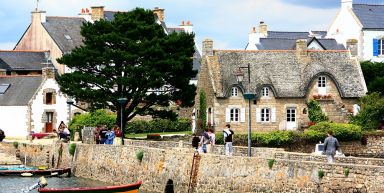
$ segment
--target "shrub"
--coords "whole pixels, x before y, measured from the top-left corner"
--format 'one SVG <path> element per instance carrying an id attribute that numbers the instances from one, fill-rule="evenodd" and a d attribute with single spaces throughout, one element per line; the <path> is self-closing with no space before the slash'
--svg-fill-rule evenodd
<path id="1" fill-rule="evenodd" d="M 328 117 L 323 113 L 319 104 L 316 100 L 310 100 L 307 104 L 309 110 L 308 112 L 308 116 L 311 122 L 317 122 L 315 123 L 326 121 L 328 121 Z"/>
<path id="2" fill-rule="evenodd" d="M 268 165 L 269 169 L 272 169 L 273 166 L 276 161 L 274 160 L 276 159 L 269 159 L 268 161 Z"/>
<path id="3" fill-rule="evenodd" d="M 377 129 L 383 117 L 384 113 L 384 97 L 380 96 L 380 94 L 378 93 L 373 93 L 368 95 L 361 98 L 359 102 L 361 106 L 361 109 L 359 113 L 355 116 L 350 118 L 351 123 L 361 126 L 363 130 L 367 131 L 368 130 L 373 130 Z"/>
<path id="4" fill-rule="evenodd" d="M 252 141 L 253 141 L 258 145 L 263 146 L 274 147 L 278 147 L 283 145 L 292 143 L 293 141 L 293 132 L 291 131 L 284 131 L 276 130 L 276 131 L 261 133 L 253 133 L 252 136 Z"/>
<path id="5" fill-rule="evenodd" d="M 318 176 L 320 180 L 321 179 L 324 177 L 325 173 L 321 168 L 318 172 Z"/>
<path id="6" fill-rule="evenodd" d="M 303 137 L 307 140 L 311 141 L 312 142 L 316 142 L 324 140 L 327 135 L 327 130 L 332 130 L 334 134 L 334 138 L 335 136 L 339 141 L 343 141 L 360 140 L 362 135 L 361 127 L 356 125 L 351 124 L 337 123 L 326 122 L 322 122 L 312 126 L 308 129 L 304 131 L 304 133 Z"/>
<path id="7" fill-rule="evenodd" d="M 185 119 L 179 119 L 176 121 L 172 121 L 165 119 L 157 119 L 149 121 L 143 121 L 141 120 L 128 122 L 127 125 L 127 133 L 145 133 L 166 132 L 171 132 L 186 131 L 190 131 L 191 129 L 191 119 L 187 119 L 183 118 Z"/>
<path id="8" fill-rule="evenodd" d="M 69 152 L 70 155 L 73 156 L 74 156 L 74 155 L 76 148 L 76 143 L 71 143 L 68 148 Z"/>
<path id="9" fill-rule="evenodd" d="M 344 176 L 347 177 L 349 176 L 349 172 L 350 172 L 349 168 L 344 168 Z"/>
<path id="10" fill-rule="evenodd" d="M 201 128 L 198 129 L 205 130 L 206 126 L 207 117 L 207 113 L 206 111 L 207 107 L 206 94 L 203 90 L 201 90 L 199 95 L 200 101 L 199 99 L 200 104 L 199 109 L 200 110 L 199 117 L 198 117 L 201 121 Z"/>
<path id="11" fill-rule="evenodd" d="M 69 130 L 70 128 L 72 134 L 71 137 L 73 137 L 75 132 L 78 131 L 80 132 L 84 126 L 88 126 L 95 127 L 98 125 L 105 125 L 109 128 L 111 128 L 115 125 L 116 121 L 116 116 L 117 115 L 112 112 L 108 112 L 105 110 L 100 109 L 102 110 L 97 110 L 93 112 L 88 113 L 79 115 L 74 117 L 69 124 Z"/>
<path id="12" fill-rule="evenodd" d="M 140 150 L 136 152 L 136 158 L 141 162 L 143 158 L 144 152 L 143 150 Z"/>
<path id="13" fill-rule="evenodd" d="M 16 141 L 15 141 L 12 143 L 15 149 L 18 149 L 19 143 Z"/>

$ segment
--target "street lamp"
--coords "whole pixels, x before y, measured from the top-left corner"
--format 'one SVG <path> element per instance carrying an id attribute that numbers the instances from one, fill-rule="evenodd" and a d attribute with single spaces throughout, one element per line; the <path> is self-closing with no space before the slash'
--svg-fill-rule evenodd
<path id="1" fill-rule="evenodd" d="M 122 133 L 121 140 L 121 144 L 124 145 L 124 130 L 123 126 L 124 126 L 123 122 L 124 118 L 123 120 L 124 114 L 124 108 L 127 102 L 127 98 L 120 98 L 117 100 L 120 105 L 121 109 L 120 107 L 120 126 Z"/>
<path id="2" fill-rule="evenodd" d="M 70 98 L 68 98 L 66 102 L 68 106 L 69 110 L 69 116 L 68 120 L 69 118 L 68 125 L 69 125 L 70 120 L 71 122 L 71 107 L 74 103 L 74 101 Z"/>
<path id="3" fill-rule="evenodd" d="M 251 93 L 250 92 L 250 64 L 248 63 L 249 64 L 245 67 L 239 67 L 238 70 L 235 74 L 238 82 L 240 83 L 243 81 L 244 75 L 244 74 L 241 69 L 247 69 L 248 73 L 248 83 L 246 91 L 247 92 L 242 95 L 245 97 L 243 98 L 248 100 L 248 156 L 251 157 L 251 144 L 252 146 L 251 137 L 251 99 L 254 99 L 255 95 Z"/>

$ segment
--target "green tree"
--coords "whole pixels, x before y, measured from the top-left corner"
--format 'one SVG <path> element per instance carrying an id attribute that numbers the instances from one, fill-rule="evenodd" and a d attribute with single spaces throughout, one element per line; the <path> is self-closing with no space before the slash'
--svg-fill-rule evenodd
<path id="1" fill-rule="evenodd" d="M 363 73 L 367 86 L 369 93 L 378 92 L 379 92 L 384 95 L 384 62 L 379 62 L 363 61 L 362 63 L 361 61 L 361 66 Z"/>
<path id="2" fill-rule="evenodd" d="M 308 109 L 308 116 L 310 120 L 310 121 L 314 122 L 319 123 L 319 122 L 328 121 L 328 117 L 323 113 L 321 108 L 319 104 L 316 100 L 311 100 L 307 103 Z"/>
<path id="3" fill-rule="evenodd" d="M 363 130 L 372 130 L 377 129 L 380 123 L 380 122 L 384 117 L 384 99 L 379 93 L 375 92 L 361 98 L 359 102 L 359 103 L 361 107 L 359 114 L 353 117 L 351 117 L 351 123 L 361 126 Z"/>
<path id="4" fill-rule="evenodd" d="M 200 99 L 200 109 L 199 107 L 200 111 L 199 118 L 201 122 L 201 127 L 200 129 L 204 130 L 206 127 L 207 116 L 206 112 L 207 108 L 206 95 L 204 91 L 202 90 L 199 95 Z"/>
<path id="5" fill-rule="evenodd" d="M 129 12 L 115 14 L 113 21 L 100 20 L 93 23 L 84 23 L 81 29 L 84 44 L 58 59 L 58 62 L 66 65 L 74 71 L 63 75 L 57 79 L 62 91 L 80 101 L 88 102 L 91 109 L 97 109 L 106 108 L 117 112 L 120 119 L 120 105 L 116 100 L 124 96 L 128 101 L 123 113 L 124 123 L 137 115 L 151 115 L 157 117 L 169 117 L 176 118 L 175 113 L 168 108 L 171 101 L 182 101 L 182 107 L 193 106 L 196 87 L 189 84 L 189 80 L 196 75 L 196 71 L 192 70 L 192 59 L 194 52 L 194 34 L 180 33 L 165 34 L 164 29 L 155 22 L 153 11 L 137 8 Z"/>

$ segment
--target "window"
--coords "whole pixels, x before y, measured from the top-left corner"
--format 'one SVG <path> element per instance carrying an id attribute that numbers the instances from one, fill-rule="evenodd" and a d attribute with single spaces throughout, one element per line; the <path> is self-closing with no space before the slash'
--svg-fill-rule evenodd
<path id="1" fill-rule="evenodd" d="M 53 93 L 46 93 L 46 103 L 44 104 L 53 104 Z"/>
<path id="2" fill-rule="evenodd" d="M 378 42 L 378 55 L 384 55 L 384 39 L 379 39 Z"/>
<path id="3" fill-rule="evenodd" d="M 239 121 L 239 117 L 240 111 L 238 108 L 232 108 L 230 111 L 230 121 L 233 122 L 237 122 Z"/>
<path id="4" fill-rule="evenodd" d="M 288 108 L 287 111 L 287 122 L 295 122 L 296 120 L 296 114 L 295 110 L 296 112 L 295 108 Z"/>
<path id="5" fill-rule="evenodd" d="M 324 76 L 320 76 L 318 79 L 318 87 L 326 87 L 326 77 Z"/>
<path id="6" fill-rule="evenodd" d="M 232 91 L 231 96 L 238 96 L 238 88 L 236 87 L 232 87 Z"/>
<path id="7" fill-rule="evenodd" d="M 0 94 L 4 94 L 7 90 L 9 88 L 10 84 L 0 84 Z"/>
<path id="8" fill-rule="evenodd" d="M 271 116 L 270 109 L 268 108 L 262 108 L 261 111 L 261 122 L 269 122 L 270 120 L 270 114 Z"/>
<path id="9" fill-rule="evenodd" d="M 263 87 L 262 92 L 262 96 L 266 97 L 269 96 L 269 88 L 267 87 Z"/>

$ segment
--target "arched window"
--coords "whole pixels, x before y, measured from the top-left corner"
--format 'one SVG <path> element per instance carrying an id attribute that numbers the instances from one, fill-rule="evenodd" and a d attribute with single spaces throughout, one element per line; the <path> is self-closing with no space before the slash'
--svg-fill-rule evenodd
<path id="1" fill-rule="evenodd" d="M 232 87 L 232 91 L 231 96 L 238 96 L 238 88 L 236 87 Z"/>
<path id="2" fill-rule="evenodd" d="M 236 108 L 232 108 L 231 110 L 230 108 L 230 121 L 233 122 L 237 122 L 239 121 L 240 109 Z"/>
<path id="3" fill-rule="evenodd" d="M 318 89 L 318 93 L 322 95 L 326 94 L 327 90 L 326 92 L 326 77 L 324 76 L 319 76 L 318 79 L 317 85 Z"/>

